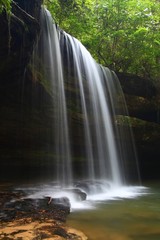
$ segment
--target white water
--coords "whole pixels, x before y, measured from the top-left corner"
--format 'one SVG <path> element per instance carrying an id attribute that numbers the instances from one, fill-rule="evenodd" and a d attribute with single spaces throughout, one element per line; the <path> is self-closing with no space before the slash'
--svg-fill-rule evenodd
<path id="1" fill-rule="evenodd" d="M 39 188 L 33 189 L 33 193 L 29 197 L 41 197 L 45 196 L 56 197 L 66 196 L 69 197 L 73 209 L 82 208 L 90 208 L 94 207 L 92 200 L 99 201 L 111 199 L 135 197 L 142 194 L 141 188 L 135 187 L 128 187 L 124 186 L 125 173 L 124 168 L 125 163 L 130 154 L 135 155 L 133 146 L 131 152 L 127 149 L 126 155 L 126 146 L 123 146 L 120 134 L 118 143 L 115 138 L 119 131 L 115 126 L 116 116 L 117 112 L 115 108 L 118 104 L 118 99 L 122 92 L 117 78 L 110 70 L 97 64 L 90 54 L 80 42 L 66 33 L 58 29 L 52 19 L 50 14 L 47 10 L 42 9 L 41 23 L 42 31 L 40 39 L 38 44 L 36 53 L 41 63 L 41 68 L 44 72 L 45 79 L 49 84 L 49 88 L 53 97 L 53 104 L 54 112 L 53 121 L 54 129 L 53 133 L 54 139 L 53 179 L 58 182 L 58 186 L 52 185 L 53 186 L 43 185 Z M 74 140 L 72 139 L 70 134 L 73 130 L 69 128 L 68 110 L 67 101 L 75 101 L 66 94 L 66 85 L 73 81 L 72 85 L 75 86 L 77 95 L 75 102 L 80 108 L 80 113 L 83 119 L 83 125 L 82 129 L 84 137 L 85 158 L 82 168 L 75 169 L 79 174 L 80 181 L 76 184 L 77 179 L 74 175 L 72 164 L 73 160 L 72 144 Z M 88 190 L 87 195 L 87 200 L 79 203 L 73 193 L 64 190 L 64 188 L 77 188 L 83 191 Z"/>
<path id="2" fill-rule="evenodd" d="M 107 100 L 106 94 L 106 90 L 102 80 L 104 77 L 106 81 L 115 81 L 111 74 L 103 74 L 102 69 L 93 59 L 90 54 L 80 42 L 76 39 L 72 37 L 67 33 L 63 32 L 64 41 L 66 45 L 68 59 L 72 58 L 75 78 L 78 82 L 80 94 L 82 108 L 82 112 L 84 116 L 85 142 L 87 157 L 86 155 L 86 160 L 88 168 L 88 178 L 95 180 L 96 178 L 101 179 L 110 179 L 118 185 L 122 183 L 120 171 L 118 162 L 118 158 L 117 147 L 114 138 L 113 124 L 111 119 L 111 115 Z M 87 101 L 88 95 L 85 95 L 85 88 L 87 88 L 89 94 L 90 100 L 89 111 L 87 108 Z M 92 110 L 92 121 L 94 126 L 95 127 L 91 129 L 89 121 L 89 115 Z M 93 135 L 96 140 L 96 144 L 93 144 Z M 72 51 L 72 56 L 70 52 L 68 47 L 69 45 Z"/>
<path id="3" fill-rule="evenodd" d="M 148 188 L 141 186 L 124 186 L 118 187 L 112 183 L 111 182 L 108 189 L 106 189 L 106 183 L 103 185 L 100 193 L 96 193 L 96 189 L 87 195 L 86 201 L 82 201 L 76 198 L 78 197 L 72 192 L 68 192 L 69 189 L 60 189 L 59 186 L 55 186 L 53 182 L 49 184 L 29 187 L 20 187 L 16 189 L 18 190 L 22 190 L 26 192 L 27 194 L 27 198 L 31 198 L 36 199 L 48 197 L 55 198 L 61 198 L 66 197 L 70 200 L 71 206 L 71 211 L 74 211 L 88 209 L 93 209 L 97 207 L 97 204 L 105 202 L 112 200 L 114 201 L 126 199 L 134 199 L 144 195 L 148 194 Z"/>
<path id="4" fill-rule="evenodd" d="M 53 134 L 55 139 L 55 143 L 53 147 L 54 148 L 54 152 L 56 156 L 56 180 L 60 182 L 63 186 L 72 184 L 72 174 L 71 155 L 69 135 L 67 114 L 66 101 L 63 72 L 61 55 L 59 41 L 56 26 L 48 10 L 42 8 L 41 17 L 41 22 L 42 30 L 41 37 L 39 42 L 39 46 L 41 53 L 40 57 L 41 57 L 46 79 L 50 83 L 50 87 L 52 90 L 54 113 L 55 116 L 53 124 L 54 126 L 54 130 Z"/>

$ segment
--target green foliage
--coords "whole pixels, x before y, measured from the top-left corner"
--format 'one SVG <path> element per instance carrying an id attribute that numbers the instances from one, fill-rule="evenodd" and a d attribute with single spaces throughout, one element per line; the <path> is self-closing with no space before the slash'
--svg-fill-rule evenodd
<path id="1" fill-rule="evenodd" d="M 11 4 L 12 0 L 0 0 L 0 15 L 3 11 L 4 9 L 9 15 L 11 12 Z"/>
<path id="2" fill-rule="evenodd" d="M 132 73 L 145 77 L 154 79 L 158 79 L 159 75 L 160 53 L 160 14 L 159 16 L 160 8 L 160 2 L 157 0 L 101 0 L 44 0 L 45 4 L 52 14 L 55 20 L 59 25 L 63 29 L 80 40 L 89 50 L 98 62 L 114 70 Z"/>

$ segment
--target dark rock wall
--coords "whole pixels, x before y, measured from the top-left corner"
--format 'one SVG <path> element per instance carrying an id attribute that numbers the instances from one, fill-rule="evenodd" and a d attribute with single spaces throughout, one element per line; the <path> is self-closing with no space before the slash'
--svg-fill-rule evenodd
<path id="1" fill-rule="evenodd" d="M 29 175 L 32 170 L 34 175 L 38 168 L 44 170 L 44 159 L 47 163 L 51 157 L 49 142 L 52 142 L 51 132 L 52 126 L 52 120 L 51 105 L 52 99 L 38 80 L 35 80 L 28 67 L 32 54 L 35 42 L 39 36 L 40 31 L 39 18 L 41 4 L 41 0 L 34 0 L 18 1 L 18 0 L 12 4 L 12 14 L 9 18 L 4 12 L 0 17 L 0 98 L 0 177 L 9 178 L 9 177 Z"/>
<path id="2" fill-rule="evenodd" d="M 127 105 L 131 119 L 130 119 L 132 127 L 136 145 L 138 156 L 141 175 L 143 179 L 159 179 L 160 157 L 160 93 L 158 89 L 152 81 L 135 76 L 122 73 L 117 73 L 120 80 L 123 91 L 124 92 Z"/>
<path id="3" fill-rule="evenodd" d="M 30 59 L 35 41 L 40 31 L 40 27 L 38 22 L 39 14 L 41 4 L 41 0 L 37 1 L 32 1 L 31 7 L 29 4 L 30 1 L 18 1 L 21 2 L 26 2 L 26 5 L 28 13 L 21 8 L 17 3 L 13 2 L 12 7 L 12 15 L 8 16 L 4 13 L 0 15 L 0 32 L 1 36 L 0 41 L 0 61 L 1 81 L 5 84 L 11 80 L 17 82 L 19 78 L 21 78 L 28 63 Z M 32 13 L 35 15 L 30 15 Z M 38 4 L 35 3 L 40 3 Z"/>

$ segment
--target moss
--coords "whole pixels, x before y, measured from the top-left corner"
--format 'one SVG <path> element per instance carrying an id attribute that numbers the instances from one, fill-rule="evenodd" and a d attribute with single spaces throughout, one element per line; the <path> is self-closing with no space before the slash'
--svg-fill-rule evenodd
<path id="1" fill-rule="evenodd" d="M 143 142 L 153 144 L 159 144 L 160 142 L 160 125 L 153 122 L 151 122 L 145 121 L 137 118 L 126 116 L 120 115 L 116 117 L 116 125 L 120 127 L 120 126 L 124 128 L 132 127 L 135 137 L 136 141 L 139 142 Z"/>
<path id="2" fill-rule="evenodd" d="M 0 7 L 0 14 L 5 10 L 7 13 L 8 14 L 10 15 L 11 13 L 11 6 L 12 0 L 1 0 Z"/>
<path id="3" fill-rule="evenodd" d="M 32 78 L 33 83 L 40 83 L 44 88 L 49 95 L 53 97 L 53 91 L 51 82 L 47 79 L 46 80 L 45 74 L 43 68 L 43 66 L 36 68 L 38 67 L 34 66 L 34 63 L 30 63 L 28 66 L 28 70 L 30 75 L 31 80 Z M 41 71 L 39 70 L 37 69 L 41 69 Z"/>

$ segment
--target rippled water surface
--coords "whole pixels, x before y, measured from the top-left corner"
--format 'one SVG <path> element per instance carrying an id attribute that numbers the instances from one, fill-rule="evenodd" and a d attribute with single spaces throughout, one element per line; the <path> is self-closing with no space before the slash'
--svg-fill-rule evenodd
<path id="1" fill-rule="evenodd" d="M 134 198 L 124 198 L 96 201 L 96 207 L 91 209 L 76 210 L 71 213 L 67 222 L 68 225 L 72 226 L 81 230 L 88 236 L 89 240 L 160 240 L 160 184 L 150 185 L 147 189 L 146 194 L 143 194 Z"/>

